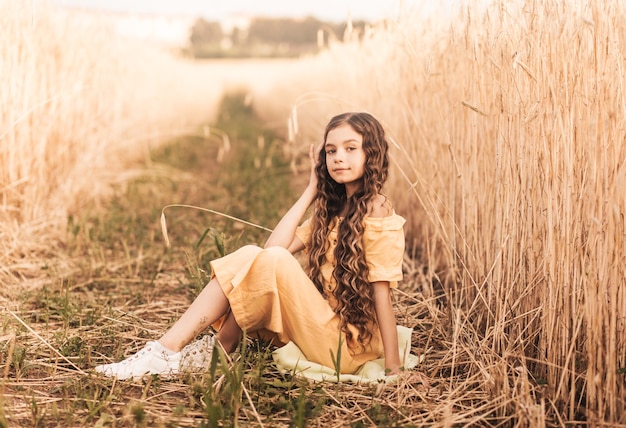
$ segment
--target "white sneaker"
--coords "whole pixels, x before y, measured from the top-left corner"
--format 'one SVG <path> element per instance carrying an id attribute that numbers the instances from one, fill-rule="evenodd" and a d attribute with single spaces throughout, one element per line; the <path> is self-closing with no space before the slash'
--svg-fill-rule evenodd
<path id="1" fill-rule="evenodd" d="M 120 362 L 96 366 L 94 370 L 109 377 L 115 377 L 121 380 L 124 380 L 132 378 L 136 380 L 148 375 L 155 374 L 165 376 L 169 376 L 178 374 L 181 357 L 181 353 L 179 352 L 169 355 L 164 347 L 159 342 L 148 342 L 140 351 Z"/>
<path id="2" fill-rule="evenodd" d="M 181 350 L 180 367 L 180 371 L 197 372 L 207 371 L 209 368 L 215 343 L 215 337 L 212 333 L 204 336 L 200 339 L 193 342 L 187 345 Z"/>

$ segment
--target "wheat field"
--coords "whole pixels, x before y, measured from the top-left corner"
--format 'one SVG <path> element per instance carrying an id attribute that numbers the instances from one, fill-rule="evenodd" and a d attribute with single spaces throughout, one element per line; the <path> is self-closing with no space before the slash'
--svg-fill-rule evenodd
<path id="1" fill-rule="evenodd" d="M 467 0 L 452 16 L 426 19 L 417 11 L 407 11 L 402 18 L 371 27 L 359 35 L 348 32 L 318 55 L 266 73 L 280 84 L 255 87 L 252 105 L 266 123 L 286 136 L 285 152 L 294 158 L 295 171 L 310 142 L 318 141 L 321 129 L 331 115 L 347 110 L 368 110 L 382 120 L 391 140 L 393 169 L 387 191 L 397 211 L 407 219 L 408 250 L 416 267 L 404 284 L 420 292 L 440 323 L 436 328 L 446 344 L 438 372 L 464 382 L 440 380 L 447 402 L 436 409 L 444 427 L 454 423 L 456 411 L 473 415 L 458 424 L 489 425 L 485 415 L 508 426 L 626 426 L 626 150 L 625 97 L 626 7 L 621 1 L 537 0 L 528 2 L 496 1 L 485 7 Z M 197 125 L 211 119 L 226 78 L 211 75 L 204 65 L 190 64 L 153 50 L 112 40 L 106 27 L 86 26 L 65 15 L 24 3 L 0 2 L 0 112 L 0 284 L 38 283 L 32 267 L 53 256 L 71 271 L 71 261 L 62 257 L 65 222 L 82 200 L 106 196 L 108 186 L 133 176 L 129 165 L 175 135 L 194 133 Z M 487 405 L 467 410 L 468 390 Z M 240 80 L 254 81 L 259 73 L 247 72 Z"/>
<path id="2" fill-rule="evenodd" d="M 72 263 L 56 251 L 65 238 L 67 218 L 78 213 L 86 201 L 107 197 L 111 185 L 122 183 L 138 174 L 137 162 L 150 162 L 150 150 L 183 135 L 204 134 L 203 127 L 214 119 L 222 96 L 229 91 L 263 86 L 278 77 L 277 69 L 288 70 L 292 61 L 224 61 L 209 63 L 195 63 L 147 42 L 116 36 L 110 21 L 98 15 L 87 16 L 57 9 L 40 2 L 5 0 L 0 2 L 0 210 L 0 283 L 7 285 L 0 292 L 0 299 L 25 288 L 40 286 L 39 267 L 55 255 L 61 256 L 55 262 L 61 271 L 72 272 Z"/>
<path id="3" fill-rule="evenodd" d="M 626 424 L 626 246 L 626 149 L 625 98 L 626 7 L 618 1 L 497 1 L 484 8 L 468 1 L 449 19 L 420 20 L 418 11 L 359 35 L 347 34 L 344 43 L 331 46 L 325 54 L 311 60 L 285 92 L 286 103 L 274 103 L 274 111 L 290 117 L 303 139 L 315 139 L 313 132 L 333 113 L 343 110 L 367 110 L 381 118 L 391 133 L 395 168 L 388 192 L 398 211 L 409 219 L 409 230 L 419 259 L 426 267 L 421 275 L 425 290 L 440 287 L 446 298 L 451 358 L 469 352 L 473 359 L 471 375 L 482 379 L 483 391 L 495 400 L 509 401 L 522 422 L 531 425 L 547 419 L 560 424 L 583 419 L 594 425 Z M 307 70 L 314 70 L 317 85 L 311 87 Z"/>

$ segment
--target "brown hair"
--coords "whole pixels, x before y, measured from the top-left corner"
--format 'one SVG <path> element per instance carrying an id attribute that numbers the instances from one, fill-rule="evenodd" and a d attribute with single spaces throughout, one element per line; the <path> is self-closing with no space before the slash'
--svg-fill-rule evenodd
<path id="1" fill-rule="evenodd" d="M 354 337 L 348 328 L 348 324 L 355 326 L 358 331 L 358 342 L 362 349 L 369 344 L 373 336 L 372 329 L 376 324 L 375 310 L 372 286 L 368 280 L 368 271 L 362 241 L 364 221 L 373 198 L 379 194 L 388 175 L 388 145 L 382 125 L 369 113 L 345 113 L 332 118 L 326 128 L 324 135 L 324 144 L 330 131 L 343 125 L 348 125 L 363 138 L 363 147 L 366 158 L 361 188 L 348 199 L 345 186 L 334 181 L 329 175 L 326 164 L 326 152 L 323 146 L 315 170 L 318 180 L 318 196 L 315 202 L 309 256 L 309 275 L 319 291 L 323 293 L 323 281 L 321 270 L 328 247 L 328 235 L 340 213 L 345 211 L 345 217 L 338 227 L 338 240 L 334 254 L 337 264 L 332 274 L 337 284 L 334 295 L 338 303 L 335 310 L 340 317 L 340 325 L 350 345 Z"/>

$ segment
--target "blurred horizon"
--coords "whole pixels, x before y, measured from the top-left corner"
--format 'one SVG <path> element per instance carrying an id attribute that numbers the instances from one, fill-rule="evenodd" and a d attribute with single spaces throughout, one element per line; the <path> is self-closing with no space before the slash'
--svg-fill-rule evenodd
<path id="1" fill-rule="evenodd" d="M 295 2 L 287 0 L 275 0 L 263 2 L 257 2 L 253 0 L 233 0 L 226 2 L 209 2 L 205 0 L 180 0 L 176 2 L 165 0 L 43 0 L 53 5 L 68 8 L 108 13 L 122 13 L 200 17 L 209 20 L 220 20 L 239 15 L 251 16 L 296 18 L 313 17 L 323 20 L 341 22 L 351 19 L 356 20 L 373 21 L 390 18 L 395 20 L 408 9 L 418 9 L 425 14 L 450 10 L 455 0 L 444 0 L 435 4 L 420 0 L 370 0 L 362 2 L 355 0 L 321 0 L 313 2 Z"/>
<path id="2" fill-rule="evenodd" d="M 435 3 L 424 0 L 370 0 L 363 2 L 352 0 L 321 0 L 314 2 L 296 2 L 285 0 L 273 0 L 265 2 L 256 2 L 252 0 L 232 0 L 228 2 L 209 2 L 205 0 L 180 0 L 176 2 L 164 0 L 32 0 L 34 5 L 39 2 L 64 10 L 88 20 L 98 17 L 110 23 L 116 33 L 174 48 L 188 47 L 190 34 L 196 24 L 205 27 L 201 31 L 218 32 L 227 37 L 222 44 L 231 45 L 232 41 L 227 38 L 239 29 L 237 38 L 248 33 L 252 21 L 291 20 L 293 28 L 286 29 L 283 22 L 276 22 L 278 26 L 283 26 L 281 30 L 276 29 L 266 31 L 281 31 L 296 34 L 311 33 L 311 20 L 317 20 L 326 33 L 326 38 L 333 36 L 341 39 L 343 31 L 336 26 L 349 21 L 361 26 L 365 23 L 374 23 L 386 20 L 398 21 L 405 15 L 426 18 L 437 16 L 450 16 L 458 0 L 445 0 Z M 211 47 L 211 56 L 221 56 L 224 50 Z M 219 23 L 220 29 L 207 29 L 214 23 Z M 320 38 L 317 43 L 325 43 Z M 235 56 L 243 55 L 238 51 Z M 302 20 L 302 26 L 296 24 Z"/>

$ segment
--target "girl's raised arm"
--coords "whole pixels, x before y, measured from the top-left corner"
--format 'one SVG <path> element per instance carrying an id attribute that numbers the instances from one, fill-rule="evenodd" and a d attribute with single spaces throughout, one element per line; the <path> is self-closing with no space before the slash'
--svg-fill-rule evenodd
<path id="1" fill-rule="evenodd" d="M 317 177 L 315 173 L 315 166 L 317 162 L 317 153 L 313 144 L 311 145 L 309 153 L 311 164 L 311 170 L 309 183 L 300 197 L 281 219 L 267 240 L 264 246 L 266 248 L 274 246 L 280 246 L 288 249 L 293 253 L 302 249 L 304 244 L 295 237 L 295 232 L 307 210 L 317 196 Z"/>

